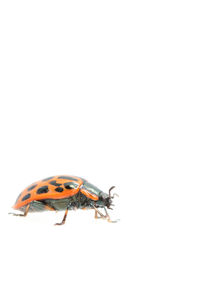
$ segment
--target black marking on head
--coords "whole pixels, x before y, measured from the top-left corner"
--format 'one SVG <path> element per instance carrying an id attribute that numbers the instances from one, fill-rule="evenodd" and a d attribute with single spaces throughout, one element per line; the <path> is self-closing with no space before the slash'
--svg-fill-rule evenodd
<path id="1" fill-rule="evenodd" d="M 75 181 L 79 181 L 77 179 L 69 176 L 60 176 L 57 178 L 62 179 L 66 179 Z"/>
<path id="2" fill-rule="evenodd" d="M 22 201 L 24 201 L 30 198 L 31 194 L 29 193 L 25 195 L 22 199 Z"/>
<path id="3" fill-rule="evenodd" d="M 33 185 L 27 189 L 29 190 L 27 191 L 30 191 L 34 189 L 37 185 L 37 184 Z"/>
<path id="4" fill-rule="evenodd" d="M 44 186 L 40 187 L 37 191 L 37 194 L 41 194 L 46 193 L 49 191 L 48 186 Z"/>
<path id="5" fill-rule="evenodd" d="M 64 189 L 62 187 L 58 187 L 54 190 L 57 192 L 63 192 Z"/>
<path id="6" fill-rule="evenodd" d="M 71 182 L 66 182 L 68 183 L 64 183 L 65 188 L 68 189 L 76 189 L 78 186 L 78 184 Z"/>
<path id="7" fill-rule="evenodd" d="M 49 177 L 42 180 L 43 181 L 47 181 L 54 178 L 54 176 L 50 177 Z"/>
<path id="8" fill-rule="evenodd" d="M 56 180 L 55 180 L 48 182 L 52 185 L 57 186 L 61 186 L 62 184 L 56 182 Z"/>

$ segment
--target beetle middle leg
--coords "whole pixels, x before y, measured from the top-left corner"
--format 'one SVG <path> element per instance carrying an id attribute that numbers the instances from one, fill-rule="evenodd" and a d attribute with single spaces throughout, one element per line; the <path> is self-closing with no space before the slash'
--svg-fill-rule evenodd
<path id="1" fill-rule="evenodd" d="M 65 224 L 66 218 L 67 218 L 68 210 L 69 209 L 66 209 L 63 219 L 60 223 L 56 223 L 53 225 L 61 225 Z"/>

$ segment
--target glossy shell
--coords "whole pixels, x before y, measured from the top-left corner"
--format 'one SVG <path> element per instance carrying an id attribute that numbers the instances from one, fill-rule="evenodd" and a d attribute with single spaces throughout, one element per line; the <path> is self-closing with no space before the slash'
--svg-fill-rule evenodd
<path id="1" fill-rule="evenodd" d="M 20 194 L 15 203 L 13 207 L 14 209 L 23 210 L 27 205 L 31 203 L 32 211 L 45 210 L 63 210 L 70 205 L 78 207 L 77 202 L 80 200 L 89 199 L 93 201 L 97 201 L 99 199 L 98 195 L 102 192 L 94 186 L 93 186 L 83 179 L 78 177 L 65 175 L 60 175 L 47 178 L 34 183 L 29 186 Z M 92 187 L 90 191 L 88 187 Z"/>

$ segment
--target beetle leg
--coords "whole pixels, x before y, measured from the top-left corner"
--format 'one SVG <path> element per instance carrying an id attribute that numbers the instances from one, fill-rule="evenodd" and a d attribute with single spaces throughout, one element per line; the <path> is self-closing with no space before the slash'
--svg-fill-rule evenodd
<path id="1" fill-rule="evenodd" d="M 107 217 L 105 216 L 94 206 L 93 207 L 95 210 L 95 218 L 100 219 L 104 219 Z M 100 217 L 98 215 L 99 213 Z"/>
<path id="2" fill-rule="evenodd" d="M 103 215 L 93 204 L 92 206 L 95 210 L 95 218 L 101 218 L 99 219 L 103 218 L 101 219 L 107 219 L 107 221 L 111 223 L 115 223 L 119 221 L 117 220 L 113 221 L 111 220 L 109 215 L 105 207 L 104 208 L 106 215 Z M 100 216 L 101 217 L 98 217 L 98 213 Z"/>
<path id="3" fill-rule="evenodd" d="M 95 211 L 95 219 L 99 219 L 104 218 L 102 216 L 98 216 L 99 213 L 96 209 Z"/>
<path id="4" fill-rule="evenodd" d="M 53 224 L 56 225 L 61 225 L 65 224 L 65 222 L 67 217 L 68 211 L 68 209 L 66 209 L 62 222 Z"/>
<path id="5" fill-rule="evenodd" d="M 52 207 L 46 204 L 45 205 L 45 209 L 47 210 L 54 211 L 58 212 L 55 210 L 56 209 Z"/>
<path id="6" fill-rule="evenodd" d="M 106 218 L 108 222 L 112 223 L 116 223 L 118 220 L 113 221 L 111 220 L 109 215 L 105 207 L 104 208 L 106 214 Z"/>
<path id="7" fill-rule="evenodd" d="M 30 204 L 28 205 L 27 206 L 23 214 L 10 213 L 8 214 L 12 214 L 14 216 L 20 216 L 24 217 L 27 216 L 30 206 Z"/>
<path id="8" fill-rule="evenodd" d="M 101 218 L 97 215 L 99 214 L 97 212 L 95 209 L 95 219 Z"/>

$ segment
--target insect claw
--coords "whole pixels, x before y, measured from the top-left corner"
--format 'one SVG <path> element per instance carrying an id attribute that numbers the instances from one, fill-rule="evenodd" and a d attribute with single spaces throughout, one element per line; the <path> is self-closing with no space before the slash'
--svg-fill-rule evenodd
<path id="1" fill-rule="evenodd" d="M 116 220 L 113 220 L 107 219 L 108 222 L 112 223 L 116 223 L 121 220 L 118 219 Z"/>
<path id="2" fill-rule="evenodd" d="M 60 222 L 62 223 L 56 223 L 54 224 L 55 226 L 64 225 L 64 222 Z"/>

